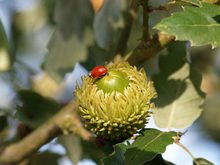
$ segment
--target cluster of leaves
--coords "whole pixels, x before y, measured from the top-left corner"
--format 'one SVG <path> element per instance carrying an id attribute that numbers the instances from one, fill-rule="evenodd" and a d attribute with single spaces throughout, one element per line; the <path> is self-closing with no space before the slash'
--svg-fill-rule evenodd
<path id="1" fill-rule="evenodd" d="M 177 7 L 178 11 L 165 18 L 155 25 L 154 28 L 167 34 L 175 36 L 176 41 L 168 45 L 165 52 L 161 53 L 158 61 L 159 69 L 159 73 L 151 75 L 158 93 L 158 98 L 154 99 L 157 109 L 154 113 L 153 117 L 158 127 L 169 129 L 178 128 L 185 128 L 189 126 L 200 116 L 205 95 L 200 90 L 201 77 L 197 70 L 190 64 L 188 48 L 189 42 L 193 46 L 198 46 L 211 44 L 213 48 L 220 46 L 220 28 L 219 19 L 220 7 L 217 5 L 205 3 L 198 0 L 183 0 L 177 2 L 184 6 L 182 10 Z M 81 62 L 87 69 L 91 69 L 92 66 L 102 64 L 107 61 L 110 61 L 118 50 L 118 46 L 125 45 L 126 50 L 124 55 L 133 51 L 138 44 L 141 36 L 141 13 L 137 13 L 132 27 L 130 36 L 124 45 L 120 43 L 123 39 L 122 33 L 126 26 L 127 20 L 130 15 L 129 7 L 130 1 L 124 0 L 106 0 L 98 13 L 94 13 L 89 0 L 62 0 L 56 2 L 54 21 L 56 25 L 56 29 L 52 36 L 48 45 L 49 52 L 43 64 L 43 68 L 52 78 L 58 82 L 62 81 L 65 74 L 71 70 L 77 62 Z M 172 138 L 178 134 L 174 132 L 164 132 L 154 129 L 147 129 L 142 131 L 132 144 L 119 143 L 114 146 L 114 152 L 103 159 L 104 164 L 135 164 L 139 165 L 144 164 L 148 165 L 155 164 L 173 164 L 164 160 L 161 155 L 165 151 L 166 147 L 174 142 Z M 46 121 L 60 109 L 61 105 L 55 101 L 30 90 L 22 90 L 17 93 L 22 103 L 17 109 L 16 118 L 30 128 L 34 129 Z M 79 142 L 79 140 L 72 140 L 77 137 L 72 136 L 69 138 L 60 138 L 59 142 L 65 146 L 71 161 L 76 162 L 82 158 L 90 158 L 98 163 L 105 154 L 99 149 L 91 151 L 91 148 L 95 148 L 92 143 Z M 0 53 L 4 49 L 10 62 L 12 59 L 9 45 L 3 28 L 0 22 Z M 55 155 L 48 153 L 35 155 L 32 159 L 36 162 L 39 158 L 44 160 L 41 156 L 52 157 L 54 165 L 60 155 Z M 6 116 L 0 116 L 0 131 L 4 130 L 7 126 Z M 74 147 L 83 151 L 78 157 L 74 157 Z M 150 20 L 155 19 L 155 15 L 150 15 Z M 172 11 L 166 11 L 168 16 Z M 2 63 L 0 63 L 0 70 L 6 70 L 1 68 Z M 206 160 L 200 159 L 208 164 Z"/>
<path id="2" fill-rule="evenodd" d="M 125 145 L 124 143 L 120 143 L 114 146 L 114 150 L 115 150 L 112 154 L 112 155 L 104 159 L 104 164 L 109 165 L 113 163 L 113 164 L 120 165 L 126 164 L 127 165 L 131 165 L 135 164 L 139 165 L 146 164 L 150 164 L 148 165 L 158 162 L 156 163 L 164 164 L 164 165 L 168 164 L 161 156 L 162 153 L 165 152 L 166 146 L 173 143 L 173 137 L 177 136 L 177 132 L 162 132 L 158 130 L 154 129 L 147 129 L 141 132 L 141 133 L 133 143 L 129 145 Z"/>

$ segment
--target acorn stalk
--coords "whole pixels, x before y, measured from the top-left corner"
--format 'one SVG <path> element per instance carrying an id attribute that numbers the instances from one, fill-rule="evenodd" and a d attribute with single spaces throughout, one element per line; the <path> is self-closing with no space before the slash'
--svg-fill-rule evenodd
<path id="1" fill-rule="evenodd" d="M 76 89 L 75 94 L 79 103 L 79 110 L 85 124 L 85 127 L 104 139 L 117 141 L 126 139 L 130 137 L 134 134 L 139 130 L 143 128 L 147 122 L 147 117 L 149 117 L 150 111 L 154 104 L 150 102 L 152 98 L 156 97 L 156 93 L 152 82 L 148 80 L 144 70 L 142 68 L 139 72 L 136 67 L 131 67 L 128 63 L 124 62 L 119 62 L 117 63 L 110 63 L 107 67 L 108 71 L 106 75 L 100 78 L 95 78 L 88 76 L 83 77 L 82 85 L 80 86 L 77 85 Z"/>

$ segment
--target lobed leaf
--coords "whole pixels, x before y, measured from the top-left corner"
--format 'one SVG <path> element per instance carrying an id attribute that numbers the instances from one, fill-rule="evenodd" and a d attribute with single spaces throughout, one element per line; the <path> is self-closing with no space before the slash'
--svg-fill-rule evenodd
<path id="1" fill-rule="evenodd" d="M 214 18 L 218 16 L 219 16 L 220 10 L 220 6 L 212 4 L 205 3 L 201 3 L 201 7 L 190 6 L 184 7 L 182 12 L 177 12 L 172 15 L 169 17 L 165 18 L 159 23 L 153 28 L 155 28 L 170 35 L 174 35 L 175 36 L 177 40 L 185 41 L 188 40 L 190 41 L 192 46 L 199 46 L 204 45 L 211 44 L 213 48 L 218 47 L 220 46 L 220 26 L 219 22 Z"/>
<path id="2" fill-rule="evenodd" d="M 50 74 L 52 78 L 59 82 L 59 81 L 63 80 L 64 75 L 68 72 L 72 70 L 76 62 L 81 62 L 86 60 L 88 55 L 88 48 L 93 44 L 94 40 L 92 29 L 93 18 L 94 14 L 89 0 L 66 0 L 62 1 L 57 1 L 55 13 L 55 20 L 57 24 L 57 28 L 51 38 L 49 42 L 48 47 L 49 52 L 45 60 L 44 65 L 45 70 Z"/>

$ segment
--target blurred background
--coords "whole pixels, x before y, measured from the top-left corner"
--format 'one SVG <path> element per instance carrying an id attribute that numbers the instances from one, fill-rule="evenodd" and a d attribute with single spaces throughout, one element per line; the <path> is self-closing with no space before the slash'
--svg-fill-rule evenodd
<path id="1" fill-rule="evenodd" d="M 63 6 L 53 0 L 0 0 L 0 145 L 9 142 L 15 141 L 24 136 L 30 128 L 26 128 L 19 120 L 14 118 L 17 108 L 20 104 L 19 97 L 25 96 L 19 90 L 28 89 L 32 89 L 29 94 L 33 91 L 47 97 L 55 99 L 61 106 L 72 99 L 74 88 L 76 81 L 80 82 L 81 76 L 87 74 L 89 69 L 96 64 L 102 64 L 111 58 L 113 53 L 109 51 L 112 48 L 107 44 L 115 42 L 107 40 L 104 32 L 95 32 L 96 36 L 100 37 L 101 47 L 108 47 L 104 50 L 99 50 L 90 48 L 88 56 L 87 47 L 91 45 L 92 39 L 90 30 L 85 29 L 87 37 L 79 41 L 73 37 L 60 42 L 56 27 L 58 27 L 65 13 L 60 12 L 68 6 Z M 202 157 L 206 158 L 215 164 L 220 164 L 220 79 L 220 49 L 212 50 L 210 46 L 190 48 L 191 58 L 193 62 L 200 70 L 203 75 L 202 88 L 207 94 L 207 98 L 204 107 L 205 109 L 201 117 L 191 127 L 187 129 L 187 133 L 183 136 L 181 142 L 192 152 L 195 157 Z M 41 148 L 38 155 L 33 157 L 33 162 L 29 164 L 44 164 L 46 159 L 51 164 L 69 165 L 77 161 L 77 157 L 71 156 L 77 152 L 77 144 L 80 140 L 76 138 L 73 140 L 71 137 L 63 143 L 61 139 L 56 139 Z M 192 164 L 192 160 L 182 149 L 175 145 L 167 147 L 166 151 L 163 155 L 164 158 L 178 165 L 188 165 Z M 76 12 L 87 18 L 85 19 L 75 17 L 79 24 L 85 24 L 90 21 L 90 13 L 84 9 L 75 7 Z M 150 20 L 151 27 L 162 18 L 170 14 L 161 10 L 158 13 L 152 13 Z M 129 41 L 130 49 L 134 48 L 138 41 L 140 30 L 134 30 Z M 116 32 L 122 25 L 121 18 L 117 16 L 118 8 L 113 12 L 115 13 L 112 26 Z M 64 30 L 66 38 L 70 37 L 71 28 L 79 30 L 80 26 L 69 25 L 64 23 Z M 79 164 L 97 164 L 89 156 L 79 162 Z M 166 4 L 166 0 L 157 0 L 150 3 L 155 6 Z M 152 59 L 145 64 L 150 69 L 155 63 L 156 59 Z M 156 127 L 152 119 L 147 127 Z M 63 59 L 65 54 L 71 54 L 70 59 Z M 94 31 L 101 25 L 97 23 L 93 25 Z M 95 60 L 92 58 L 97 58 L 99 54 L 105 54 L 100 58 Z M 96 16 L 95 21 L 96 23 L 102 16 Z M 118 5 L 115 6 L 121 6 L 120 11 L 125 9 L 122 4 Z M 82 151 L 78 145 L 80 155 Z M 106 42 L 101 42 L 104 37 Z M 133 28 L 137 29 L 141 27 L 139 26 Z M 48 52 L 52 47 L 53 51 Z M 108 29 L 110 33 L 113 29 Z M 59 75 L 54 73 L 59 71 Z M 66 64 L 66 68 L 62 67 Z M 68 150 L 65 146 L 69 146 Z M 27 124 L 30 121 L 26 120 Z M 74 141 L 73 145 L 71 141 Z"/>

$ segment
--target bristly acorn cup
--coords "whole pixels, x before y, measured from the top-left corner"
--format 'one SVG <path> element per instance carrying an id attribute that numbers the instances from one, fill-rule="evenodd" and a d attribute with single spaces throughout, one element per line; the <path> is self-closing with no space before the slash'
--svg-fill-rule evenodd
<path id="1" fill-rule="evenodd" d="M 79 103 L 79 108 L 80 114 L 84 121 L 85 127 L 93 132 L 98 136 L 108 140 L 117 141 L 125 140 L 133 135 L 143 128 L 147 122 L 150 113 L 150 109 L 155 105 L 150 102 L 152 98 L 156 97 L 156 93 L 152 82 L 148 80 L 144 70 L 142 68 L 139 72 L 136 67 L 132 67 L 126 62 L 109 63 L 106 69 L 107 72 L 104 76 L 100 77 L 87 76 L 83 77 L 82 86 L 77 85 L 76 89 L 75 94 Z"/>

